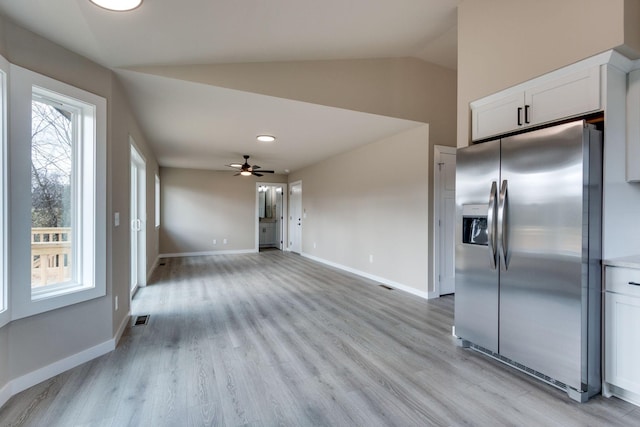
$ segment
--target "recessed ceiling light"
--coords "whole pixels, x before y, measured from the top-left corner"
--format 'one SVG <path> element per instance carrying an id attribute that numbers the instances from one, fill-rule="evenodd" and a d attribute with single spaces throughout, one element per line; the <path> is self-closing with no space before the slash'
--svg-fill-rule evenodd
<path id="1" fill-rule="evenodd" d="M 276 138 L 274 136 L 268 135 L 258 135 L 257 138 L 258 141 L 265 142 L 271 142 L 275 141 Z"/>
<path id="2" fill-rule="evenodd" d="M 103 8 L 114 11 L 127 11 L 132 10 L 140 6 L 143 0 L 89 0 L 93 3 Z"/>

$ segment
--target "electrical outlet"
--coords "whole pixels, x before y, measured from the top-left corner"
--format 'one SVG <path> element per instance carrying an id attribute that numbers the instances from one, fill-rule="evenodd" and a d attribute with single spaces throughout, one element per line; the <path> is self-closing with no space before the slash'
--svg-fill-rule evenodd
<path id="1" fill-rule="evenodd" d="M 227 243 L 227 239 L 225 239 L 227 238 L 223 239 L 223 244 L 226 245 Z"/>
<path id="2" fill-rule="evenodd" d="M 373 263 L 373 256 L 371 253 L 369 256 L 369 262 L 372 263 Z"/>
<path id="3" fill-rule="evenodd" d="M 114 301 L 115 311 L 118 311 L 118 297 L 116 294 Z"/>
<path id="4" fill-rule="evenodd" d="M 213 239 L 213 245 L 217 245 L 217 239 Z"/>
<path id="5" fill-rule="evenodd" d="M 317 248 L 317 245 L 315 241 L 313 244 L 313 247 L 314 249 Z"/>

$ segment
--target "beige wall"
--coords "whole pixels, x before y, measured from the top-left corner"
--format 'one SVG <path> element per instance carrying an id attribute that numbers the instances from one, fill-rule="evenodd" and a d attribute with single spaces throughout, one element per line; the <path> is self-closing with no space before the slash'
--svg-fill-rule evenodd
<path id="1" fill-rule="evenodd" d="M 255 248 L 256 218 L 256 182 L 286 183 L 287 176 L 266 174 L 263 178 L 234 176 L 233 171 L 213 171 L 162 167 L 160 171 L 161 189 L 161 205 L 160 254 L 181 254 L 220 251 L 249 251 Z M 222 244 L 225 238 L 229 241 L 227 245 Z M 217 245 L 213 245 L 213 239 L 217 239 Z"/>
<path id="2" fill-rule="evenodd" d="M 458 147 L 467 146 L 470 138 L 469 126 L 470 116 L 469 103 L 472 101 L 609 49 L 615 48 L 625 43 L 625 35 L 629 37 L 629 45 L 637 47 L 637 43 L 631 37 L 637 37 L 638 20 L 632 20 L 633 25 L 627 25 L 625 34 L 625 6 L 632 11 L 637 0 L 539 0 L 535 1 L 519 0 L 476 0 L 462 2 L 458 10 Z"/>
<path id="3" fill-rule="evenodd" d="M 157 163 L 135 123 L 124 94 L 111 71 L 26 30 L 3 18 L 0 22 L 0 48 L 10 62 L 101 96 L 107 99 L 108 110 L 107 149 L 107 239 L 105 243 L 107 250 L 107 296 L 11 322 L 0 330 L 0 356 L 3 360 L 0 364 L 0 390 L 10 381 L 112 339 L 128 310 L 129 233 L 128 229 L 129 195 L 129 167 L 128 134 L 132 133 L 147 155 L 149 170 L 157 170 Z M 123 225 L 114 230 L 112 223 L 114 211 L 120 211 Z M 121 295 L 119 312 L 113 312 L 113 295 Z M 153 203 L 148 216 L 153 217 Z M 148 253 L 155 258 L 153 247 Z M 10 140 L 9 144 L 17 143 Z"/>
<path id="4" fill-rule="evenodd" d="M 429 127 L 424 125 L 321 162 L 292 174 L 289 181 L 302 180 L 302 203 L 307 217 L 303 219 L 302 248 L 303 253 L 403 285 L 424 293 L 428 291 L 429 228 L 431 216 L 428 207 L 428 197 L 431 172 L 429 154 Z M 373 255 L 373 263 L 369 262 L 369 255 Z"/>
<path id="5" fill-rule="evenodd" d="M 415 58 L 390 58 L 386 59 L 337 60 L 211 65 L 190 66 L 136 67 L 136 71 L 284 98 L 416 121 L 430 124 L 430 144 L 455 145 L 456 72 Z"/>
<path id="6" fill-rule="evenodd" d="M 159 244 L 159 232 L 154 225 L 155 213 L 155 174 L 159 174 L 159 167 L 155 157 L 133 115 L 129 102 L 123 89 L 115 74 L 112 73 L 112 90 L 108 113 L 110 125 L 109 163 L 110 177 L 107 190 L 109 206 L 108 229 L 111 236 L 111 262 L 108 266 L 108 282 L 113 284 L 112 297 L 118 296 L 120 309 L 114 312 L 112 325 L 115 332 L 129 311 L 130 301 L 130 275 L 129 271 L 130 235 L 130 182 L 130 136 L 134 139 L 137 149 L 146 161 L 146 209 L 147 213 L 146 234 L 146 271 L 150 272 L 154 266 L 158 256 Z M 114 227 L 113 215 L 116 211 L 120 213 L 120 227 Z"/>

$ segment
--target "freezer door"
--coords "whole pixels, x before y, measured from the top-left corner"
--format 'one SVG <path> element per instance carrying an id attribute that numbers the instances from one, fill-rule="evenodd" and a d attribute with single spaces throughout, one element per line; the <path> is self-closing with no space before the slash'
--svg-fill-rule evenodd
<path id="1" fill-rule="evenodd" d="M 495 234 L 495 217 L 497 205 L 497 186 L 499 181 L 500 155 L 500 140 L 483 143 L 458 150 L 456 172 L 456 261 L 455 282 L 456 290 L 455 313 L 455 330 L 457 336 L 494 352 L 498 351 L 498 270 Z"/>
<path id="2" fill-rule="evenodd" d="M 502 161 L 499 210 L 499 252 L 502 259 L 500 285 L 500 354 L 579 390 L 581 386 L 582 350 L 582 307 L 583 247 L 588 234 L 585 229 L 587 218 L 583 206 L 584 166 L 587 145 L 583 142 L 584 124 L 580 121 L 502 139 Z"/>

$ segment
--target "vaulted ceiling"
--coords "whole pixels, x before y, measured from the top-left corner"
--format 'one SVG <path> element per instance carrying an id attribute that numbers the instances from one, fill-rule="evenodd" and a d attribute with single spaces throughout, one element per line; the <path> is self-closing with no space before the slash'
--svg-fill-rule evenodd
<path id="1" fill-rule="evenodd" d="M 419 123 L 303 102 L 142 72 L 140 66 L 181 66 L 193 64 L 214 64 L 414 57 L 451 69 L 456 68 L 456 11 L 459 0 L 319 0 L 144 0 L 142 6 L 132 12 L 110 12 L 95 6 L 87 0 L 0 0 L 0 12 L 25 28 L 116 71 L 127 91 L 137 117 L 162 166 L 219 169 L 242 154 L 249 154 L 265 168 L 294 170 L 332 155 L 419 125 Z M 273 133 L 279 139 L 269 146 L 258 146 L 254 137 L 260 133 Z"/>

